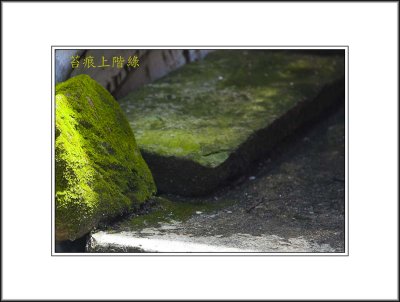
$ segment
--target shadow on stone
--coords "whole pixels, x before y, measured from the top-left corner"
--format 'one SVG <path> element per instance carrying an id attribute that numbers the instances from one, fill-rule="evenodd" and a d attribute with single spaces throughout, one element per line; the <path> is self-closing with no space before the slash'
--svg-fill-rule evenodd
<path id="1" fill-rule="evenodd" d="M 86 244 L 89 237 L 90 236 L 86 235 L 73 241 L 68 240 L 62 241 L 56 241 L 55 246 L 55 252 L 58 253 L 84 253 L 85 251 Z"/>

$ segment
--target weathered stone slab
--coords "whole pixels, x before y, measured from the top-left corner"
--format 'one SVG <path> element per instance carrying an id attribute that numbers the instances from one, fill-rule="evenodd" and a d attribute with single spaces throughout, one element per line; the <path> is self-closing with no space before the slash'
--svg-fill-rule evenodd
<path id="1" fill-rule="evenodd" d="M 215 236 L 194 237 L 190 236 L 169 234 L 163 235 L 155 235 L 147 237 L 142 237 L 135 233 L 124 232 L 118 233 L 98 232 L 92 235 L 88 245 L 88 251 L 94 253 L 253 253 L 272 252 L 300 253 L 304 252 L 315 253 L 327 253 L 336 251 L 326 243 L 321 245 L 308 241 L 302 237 L 286 239 L 275 235 L 265 236 L 254 236 L 246 234 L 242 234 L 230 235 L 229 237 Z"/>
<path id="2" fill-rule="evenodd" d="M 74 240 L 90 232 L 93 227 L 133 210 L 155 193 L 156 189 L 151 173 L 141 155 L 130 127 L 118 104 L 106 89 L 86 75 L 80 75 L 56 85 L 55 108 L 56 116 L 55 139 L 55 199 L 56 213 L 55 218 L 56 240 Z"/>
<path id="3" fill-rule="evenodd" d="M 228 50 L 221 50 L 208 55 L 205 60 L 187 65 L 156 82 L 148 85 L 120 100 L 121 105 L 135 133 L 140 149 L 153 174 L 159 190 L 183 195 L 202 195 L 210 192 L 219 186 L 241 174 L 251 163 L 262 156 L 284 137 L 303 124 L 319 115 L 334 104 L 344 99 L 344 55 L 336 54 L 322 56 L 315 53 L 308 54 L 294 51 Z"/>

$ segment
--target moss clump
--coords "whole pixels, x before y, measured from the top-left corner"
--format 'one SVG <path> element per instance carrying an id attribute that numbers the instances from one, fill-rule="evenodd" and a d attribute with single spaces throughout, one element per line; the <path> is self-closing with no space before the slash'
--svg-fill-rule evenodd
<path id="1" fill-rule="evenodd" d="M 118 104 L 110 94 L 99 84 L 86 75 L 80 75 L 56 85 L 56 137 L 55 141 L 56 207 L 56 240 L 74 240 L 87 233 L 100 222 L 105 222 L 130 211 L 146 200 L 157 191 L 151 173 L 142 157 L 138 148 L 131 128 Z"/>

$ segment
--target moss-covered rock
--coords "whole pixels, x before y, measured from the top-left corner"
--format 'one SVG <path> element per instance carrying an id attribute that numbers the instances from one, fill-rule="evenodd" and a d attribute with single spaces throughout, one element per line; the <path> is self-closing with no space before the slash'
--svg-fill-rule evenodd
<path id="1" fill-rule="evenodd" d="M 158 188 L 163 191 L 188 195 L 204 194 L 214 189 L 223 182 L 237 175 L 285 136 L 301 125 L 318 115 L 338 100 L 344 100 L 344 52 L 325 55 L 314 52 L 305 52 L 262 50 L 220 50 L 208 55 L 205 60 L 188 65 L 160 80 L 148 85 L 120 100 L 120 104 L 136 134 L 138 144 L 154 175 Z"/>
<path id="2" fill-rule="evenodd" d="M 118 104 L 110 94 L 99 84 L 86 75 L 80 75 L 61 83 L 56 86 L 55 108 L 56 114 L 55 164 L 56 208 L 56 240 L 73 240 L 82 236 L 100 223 L 106 222 L 133 209 L 146 200 L 157 191 L 151 173 L 138 148 L 131 128 Z"/>

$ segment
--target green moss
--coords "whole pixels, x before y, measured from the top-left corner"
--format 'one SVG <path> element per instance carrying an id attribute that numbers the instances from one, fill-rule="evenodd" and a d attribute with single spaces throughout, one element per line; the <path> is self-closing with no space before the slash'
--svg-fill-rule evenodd
<path id="1" fill-rule="evenodd" d="M 344 62 L 342 56 L 321 56 L 279 51 L 263 51 L 221 50 L 210 54 L 205 60 L 188 65 L 160 80 L 148 85 L 120 100 L 121 107 L 125 112 L 136 136 L 140 148 L 147 152 L 167 157 L 172 156 L 191 160 L 206 167 L 214 168 L 222 163 L 254 132 L 269 125 L 277 118 L 295 106 L 299 101 L 315 97 L 324 85 L 343 76 Z"/>
<path id="2" fill-rule="evenodd" d="M 56 199 L 56 240 L 75 239 L 87 233 L 100 222 L 104 222 L 131 210 L 154 194 L 156 190 L 153 178 L 137 147 L 133 133 L 125 117 L 118 104 L 113 98 L 103 87 L 86 75 L 80 75 L 56 86 L 56 134 L 55 147 Z"/>
<path id="3" fill-rule="evenodd" d="M 196 212 L 201 212 L 201 214 L 206 214 L 223 208 L 234 203 L 230 200 L 215 202 L 198 199 L 179 199 L 179 197 L 167 197 L 154 197 L 153 199 L 155 203 L 148 213 L 143 215 L 135 215 L 132 217 L 124 220 L 118 224 L 111 227 L 108 230 L 112 231 L 113 229 L 117 231 L 126 230 L 130 231 L 134 230 L 136 231 L 148 227 L 157 227 L 161 223 L 184 222 L 194 215 L 197 215 Z"/>

